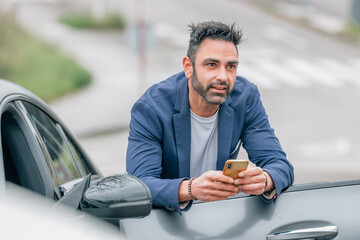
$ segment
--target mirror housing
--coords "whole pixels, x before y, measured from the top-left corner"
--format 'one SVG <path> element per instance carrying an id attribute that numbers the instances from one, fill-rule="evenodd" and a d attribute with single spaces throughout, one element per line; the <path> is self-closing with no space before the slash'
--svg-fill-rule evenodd
<path id="1" fill-rule="evenodd" d="M 144 217 L 150 214 L 152 207 L 152 200 L 151 193 L 147 185 L 137 178 L 128 174 L 118 174 L 105 177 L 94 183 L 87 189 L 83 195 L 80 206 L 83 211 L 103 219 L 111 220 L 111 219 L 115 220 L 123 218 L 140 217 Z"/>

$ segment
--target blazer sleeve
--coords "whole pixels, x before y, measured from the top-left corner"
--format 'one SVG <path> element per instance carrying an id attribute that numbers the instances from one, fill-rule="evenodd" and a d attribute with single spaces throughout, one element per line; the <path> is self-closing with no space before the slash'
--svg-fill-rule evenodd
<path id="1" fill-rule="evenodd" d="M 286 155 L 281 146 L 279 141 L 275 135 L 273 130 L 270 126 L 269 120 L 264 108 L 260 99 L 260 94 L 255 85 L 251 91 L 250 97 L 248 99 L 246 105 L 245 122 L 244 131 L 242 135 L 243 141 L 243 145 L 247 152 L 250 160 L 265 171 L 269 173 L 273 180 L 277 194 L 278 194 L 294 182 L 294 172 L 293 167 L 286 157 Z M 274 199 L 277 198 L 275 194 Z"/>
<path id="2" fill-rule="evenodd" d="M 178 198 L 178 192 L 180 184 L 185 178 L 173 179 L 161 179 L 162 167 L 162 145 L 163 127 L 159 118 L 150 105 L 143 101 L 140 100 L 136 102 L 131 111 L 131 119 L 130 126 L 126 159 L 126 168 L 127 172 L 139 178 L 147 184 L 151 192 L 154 205 L 161 206 L 181 214 Z"/>

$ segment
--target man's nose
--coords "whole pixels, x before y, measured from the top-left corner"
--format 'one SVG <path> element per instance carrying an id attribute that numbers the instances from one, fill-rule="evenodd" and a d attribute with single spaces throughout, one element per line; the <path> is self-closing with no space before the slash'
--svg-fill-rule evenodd
<path id="1" fill-rule="evenodd" d="M 227 76 L 225 67 L 222 67 L 218 69 L 216 79 L 220 81 L 227 81 Z"/>

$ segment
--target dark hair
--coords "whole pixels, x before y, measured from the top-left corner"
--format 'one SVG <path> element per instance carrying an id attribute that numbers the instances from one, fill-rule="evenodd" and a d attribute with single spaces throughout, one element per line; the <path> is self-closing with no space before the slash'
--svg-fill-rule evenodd
<path id="1" fill-rule="evenodd" d="M 209 38 L 213 40 L 222 40 L 232 42 L 235 46 L 237 50 L 237 46 L 241 41 L 242 35 L 243 35 L 241 30 L 237 29 L 236 24 L 234 23 L 230 25 L 225 24 L 220 22 L 211 21 L 209 22 L 203 22 L 196 24 L 193 23 L 189 25 L 190 31 L 190 38 L 188 50 L 187 55 L 194 64 L 196 54 L 201 43 L 204 39 Z"/>

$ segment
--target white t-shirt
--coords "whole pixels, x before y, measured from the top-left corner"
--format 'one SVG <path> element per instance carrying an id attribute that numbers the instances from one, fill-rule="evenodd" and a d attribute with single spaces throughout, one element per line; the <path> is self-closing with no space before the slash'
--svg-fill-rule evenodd
<path id="1" fill-rule="evenodd" d="M 198 116 L 191 110 L 191 139 L 190 162 L 190 177 L 198 177 L 203 173 L 207 171 L 216 169 L 217 156 L 218 150 L 218 111 L 212 116 L 207 118 Z"/>
<path id="2" fill-rule="evenodd" d="M 191 139 L 190 162 L 190 177 L 198 177 L 205 172 L 216 169 L 217 156 L 218 150 L 218 111 L 212 116 L 207 118 L 201 117 L 196 114 L 190 110 L 191 112 Z M 276 193 L 276 189 L 274 189 L 270 192 L 266 192 L 262 194 L 266 199 L 272 199 Z M 181 209 L 183 209 L 188 205 L 189 201 L 185 201 L 187 202 L 181 203 Z"/>

